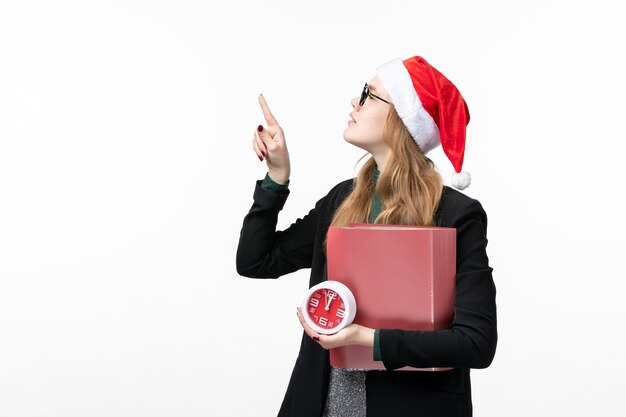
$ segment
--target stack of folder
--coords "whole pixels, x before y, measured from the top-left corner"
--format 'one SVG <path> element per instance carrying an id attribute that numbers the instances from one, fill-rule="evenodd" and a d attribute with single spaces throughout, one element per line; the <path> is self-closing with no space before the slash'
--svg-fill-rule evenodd
<path id="1" fill-rule="evenodd" d="M 354 323 L 375 329 L 432 330 L 450 329 L 454 314 L 456 263 L 456 229 L 451 228 L 359 223 L 352 223 L 347 227 L 329 227 L 327 243 L 327 257 L 328 279 L 341 282 L 348 286 L 355 296 L 357 307 Z M 334 368 L 385 369 L 382 361 L 373 361 L 373 348 L 353 345 L 330 349 L 330 363 Z M 430 371 L 448 370 L 452 368 L 415 368 L 406 366 L 397 370 Z"/>

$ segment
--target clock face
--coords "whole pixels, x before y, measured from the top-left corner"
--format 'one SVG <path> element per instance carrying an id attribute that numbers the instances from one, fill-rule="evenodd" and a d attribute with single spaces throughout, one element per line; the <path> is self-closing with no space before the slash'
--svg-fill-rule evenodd
<path id="1" fill-rule="evenodd" d="M 337 292 L 327 288 L 320 288 L 313 292 L 308 299 L 306 312 L 311 320 L 322 329 L 329 330 L 333 329 L 340 325 L 346 314 L 346 307 L 342 298 Z"/>
<path id="2" fill-rule="evenodd" d="M 333 334 L 352 323 L 356 314 L 356 301 L 354 295 L 346 285 L 336 280 L 327 280 L 312 287 L 307 291 L 302 301 L 302 310 L 303 316 L 308 325 L 315 331 L 321 334 Z"/>

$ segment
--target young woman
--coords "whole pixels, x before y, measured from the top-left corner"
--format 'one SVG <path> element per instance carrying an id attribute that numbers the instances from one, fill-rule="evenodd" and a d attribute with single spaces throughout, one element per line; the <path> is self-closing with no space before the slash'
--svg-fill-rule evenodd
<path id="1" fill-rule="evenodd" d="M 305 417 L 310 416 L 472 416 L 470 369 L 490 366 L 497 343 L 495 289 L 486 251 L 487 216 L 480 203 L 460 192 L 446 186 L 426 153 L 441 144 L 457 173 L 452 178 L 453 186 L 462 190 L 469 185 L 469 174 L 461 171 L 465 146 L 465 128 L 470 118 L 465 102 L 456 87 L 424 59 L 416 56 L 405 60 L 396 59 L 378 67 L 376 76 L 366 84 L 360 97 L 352 100 L 353 109 L 344 136 L 346 141 L 367 151 L 371 156 L 356 177 L 340 182 L 318 201 L 309 213 L 281 231 L 276 231 L 277 217 L 289 194 L 290 163 L 284 133 L 261 95 L 259 101 L 268 126 L 258 126 L 251 144 L 260 160 L 265 160 L 269 170 L 264 179 L 256 182 L 251 209 L 244 219 L 236 257 L 238 274 L 253 278 L 276 278 L 303 268 L 311 268 L 310 287 L 326 279 L 326 236 L 329 226 L 344 226 L 356 222 L 452 227 L 457 229 L 456 294 L 453 325 L 449 330 L 429 331 L 410 331 L 395 329 L 371 329 L 354 323 L 333 335 L 316 334 L 304 321 L 299 308 L 297 313 L 304 330 L 301 346 L 279 416 Z M 373 347 L 373 359 L 383 361 L 386 371 L 330 368 L 328 349 L 351 344 Z M 404 366 L 419 367 L 451 367 L 455 369 L 441 372 L 393 371 Z"/>

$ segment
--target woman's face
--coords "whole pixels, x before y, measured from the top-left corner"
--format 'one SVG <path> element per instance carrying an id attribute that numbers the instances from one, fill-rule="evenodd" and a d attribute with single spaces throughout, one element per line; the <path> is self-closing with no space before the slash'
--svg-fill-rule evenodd
<path id="1" fill-rule="evenodd" d="M 388 147 L 383 141 L 383 132 L 387 116 L 391 105 L 375 97 L 368 96 L 362 106 L 359 105 L 360 95 L 350 101 L 354 109 L 350 114 L 350 118 L 347 129 L 343 133 L 344 139 L 348 142 L 365 150 L 373 154 L 379 153 L 384 153 Z M 384 99 L 391 102 L 389 95 L 382 86 L 377 76 L 368 82 L 369 89 L 371 93 Z"/>

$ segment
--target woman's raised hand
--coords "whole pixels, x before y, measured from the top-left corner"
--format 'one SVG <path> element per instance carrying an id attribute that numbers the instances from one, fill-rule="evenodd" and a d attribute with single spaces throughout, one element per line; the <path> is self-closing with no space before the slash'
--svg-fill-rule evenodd
<path id="1" fill-rule="evenodd" d="M 289 155 L 285 140 L 284 133 L 282 129 L 269 109 L 263 96 L 259 95 L 259 101 L 267 126 L 259 125 L 254 134 L 254 138 L 252 142 L 253 148 L 261 161 L 265 159 L 269 170 L 269 176 L 276 182 L 280 184 L 286 184 L 290 175 L 290 164 Z"/>

